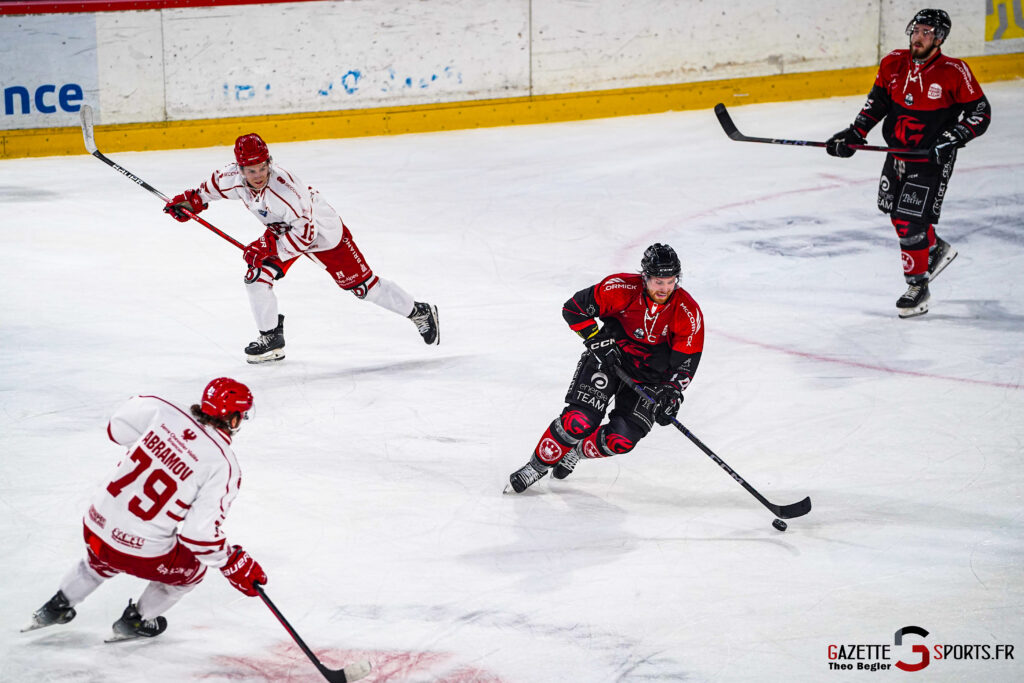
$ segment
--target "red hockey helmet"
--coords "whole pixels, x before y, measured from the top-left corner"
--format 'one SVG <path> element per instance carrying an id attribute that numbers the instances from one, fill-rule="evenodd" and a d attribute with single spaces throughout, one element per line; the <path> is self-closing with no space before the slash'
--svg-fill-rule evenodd
<path id="1" fill-rule="evenodd" d="M 250 166 L 259 164 L 267 161 L 270 157 L 269 151 L 267 145 L 259 135 L 254 133 L 237 137 L 234 148 L 234 152 L 237 163 L 241 166 Z"/>
<path id="2" fill-rule="evenodd" d="M 253 405 L 253 395 L 247 386 L 231 378 L 221 377 L 213 380 L 207 385 L 204 391 L 201 404 L 201 411 L 208 416 L 222 418 L 240 412 L 244 418 Z"/>

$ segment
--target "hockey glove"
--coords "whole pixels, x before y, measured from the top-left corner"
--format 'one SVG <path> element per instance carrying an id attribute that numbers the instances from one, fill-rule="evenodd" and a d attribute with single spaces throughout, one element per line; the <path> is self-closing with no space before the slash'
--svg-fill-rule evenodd
<path id="1" fill-rule="evenodd" d="M 274 279 L 280 279 L 285 273 L 281 262 L 277 255 L 277 248 L 276 239 L 269 229 L 258 239 L 248 245 L 243 252 L 243 259 L 250 266 L 250 270 L 265 269 L 273 273 Z M 249 281 L 248 275 L 245 281 Z"/>
<path id="2" fill-rule="evenodd" d="M 247 596 L 256 596 L 257 593 L 253 584 L 257 582 L 262 585 L 267 583 L 267 577 L 261 566 L 239 545 L 233 545 L 231 549 L 231 553 L 225 565 L 220 569 L 232 586 Z"/>
<path id="3" fill-rule="evenodd" d="M 202 211 L 208 208 L 208 204 L 203 202 L 197 190 L 188 190 L 183 193 L 176 196 L 165 205 L 164 211 L 180 222 L 187 222 L 190 218 L 181 208 L 189 209 L 194 214 L 198 214 Z"/>
<path id="4" fill-rule="evenodd" d="M 267 230 L 272 231 L 275 235 L 280 236 L 291 230 L 292 226 L 286 222 L 275 222 L 266 225 Z"/>
<path id="5" fill-rule="evenodd" d="M 616 366 L 620 365 L 622 361 L 621 353 L 616 341 L 609 331 L 605 328 L 584 341 L 586 347 L 594 357 L 598 364 L 599 369 L 606 372 L 611 371 Z"/>
<path id="6" fill-rule="evenodd" d="M 829 155 L 836 157 L 849 158 L 857 151 L 849 147 L 850 144 L 862 145 L 866 143 L 865 137 L 852 125 L 845 129 L 836 133 L 826 141 L 826 150 Z"/>
<path id="7" fill-rule="evenodd" d="M 937 141 L 931 148 L 929 152 L 929 158 L 935 163 L 941 166 L 945 166 L 950 160 L 954 159 L 958 148 L 963 146 L 964 142 L 963 138 L 959 135 L 959 131 L 955 129 L 950 131 L 945 131 L 939 135 Z"/>
<path id="8" fill-rule="evenodd" d="M 669 425 L 676 416 L 684 399 L 681 389 L 672 384 L 663 384 L 645 387 L 648 394 L 656 400 L 653 409 L 653 416 L 656 423 L 663 426 Z"/>

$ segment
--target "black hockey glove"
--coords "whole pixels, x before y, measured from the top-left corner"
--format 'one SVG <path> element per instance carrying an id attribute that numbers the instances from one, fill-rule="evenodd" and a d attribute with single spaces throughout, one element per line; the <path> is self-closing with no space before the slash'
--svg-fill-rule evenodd
<path id="1" fill-rule="evenodd" d="M 945 166 L 951 159 L 955 158 L 956 150 L 964 145 L 964 141 L 956 129 L 949 131 L 945 131 L 941 133 L 929 152 L 929 159 L 940 166 Z"/>
<path id="2" fill-rule="evenodd" d="M 836 157 L 848 158 L 852 156 L 856 150 L 849 148 L 850 144 L 862 145 L 866 143 L 865 139 L 852 124 L 845 129 L 836 133 L 826 141 L 826 150 L 829 155 Z"/>
<path id="3" fill-rule="evenodd" d="M 597 361 L 599 369 L 607 372 L 611 371 L 614 367 L 620 365 L 622 361 L 621 353 L 616 341 L 610 333 L 602 330 L 584 341 L 584 344 Z"/>
<path id="4" fill-rule="evenodd" d="M 676 416 L 684 399 L 681 390 L 672 384 L 661 384 L 645 387 L 649 395 L 656 400 L 653 409 L 653 416 L 657 424 L 664 426 L 669 425 Z"/>

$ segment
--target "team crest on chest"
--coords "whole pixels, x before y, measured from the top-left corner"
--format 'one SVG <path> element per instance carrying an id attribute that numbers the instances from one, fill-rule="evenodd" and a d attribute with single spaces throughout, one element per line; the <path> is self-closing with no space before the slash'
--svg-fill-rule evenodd
<path id="1" fill-rule="evenodd" d="M 914 99 L 912 94 L 910 93 L 906 93 L 905 98 L 905 103 L 909 108 L 909 106 L 913 106 L 914 103 Z"/>

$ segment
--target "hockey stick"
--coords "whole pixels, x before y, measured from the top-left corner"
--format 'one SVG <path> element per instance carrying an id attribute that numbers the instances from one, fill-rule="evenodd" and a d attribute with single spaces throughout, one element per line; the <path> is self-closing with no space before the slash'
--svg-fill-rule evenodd
<path id="1" fill-rule="evenodd" d="M 713 108 L 723 129 L 729 138 L 735 141 L 764 143 L 796 146 L 819 147 L 827 147 L 827 142 L 771 138 L 746 136 L 740 132 L 734 123 L 724 104 L 720 103 Z M 884 146 L 848 144 L 849 149 L 869 151 L 878 151 L 909 156 L 925 156 L 929 155 L 929 150 L 886 147 Z"/>
<path id="2" fill-rule="evenodd" d="M 683 425 L 673 417 L 671 419 L 672 424 L 744 488 L 768 509 L 774 513 L 777 518 L 784 519 L 790 519 L 808 514 L 811 509 L 811 499 L 807 497 L 800 501 L 792 504 L 779 506 L 770 502 L 703 443 Z M 621 380 L 627 384 L 640 396 L 651 405 L 655 404 L 655 400 L 649 395 L 619 366 L 615 366 L 615 371 Z"/>
<path id="3" fill-rule="evenodd" d="M 366 676 L 371 670 L 371 664 L 367 661 L 360 661 L 337 670 L 330 669 L 324 666 L 297 633 L 270 599 L 263 588 L 262 584 L 255 582 L 254 587 L 263 601 L 276 617 L 300 648 L 313 663 L 326 680 L 332 683 L 345 683 L 358 680 Z"/>
<path id="4" fill-rule="evenodd" d="M 100 152 L 95 142 L 93 119 L 93 112 L 90 105 L 83 105 L 80 113 L 82 125 L 82 131 L 86 149 L 95 157 L 126 177 L 133 182 L 163 200 L 166 204 L 171 200 L 161 192 L 127 170 L 120 166 Z M 244 250 L 245 246 L 229 235 L 214 226 L 185 207 L 181 207 L 182 211 L 191 218 L 240 249 Z"/>

